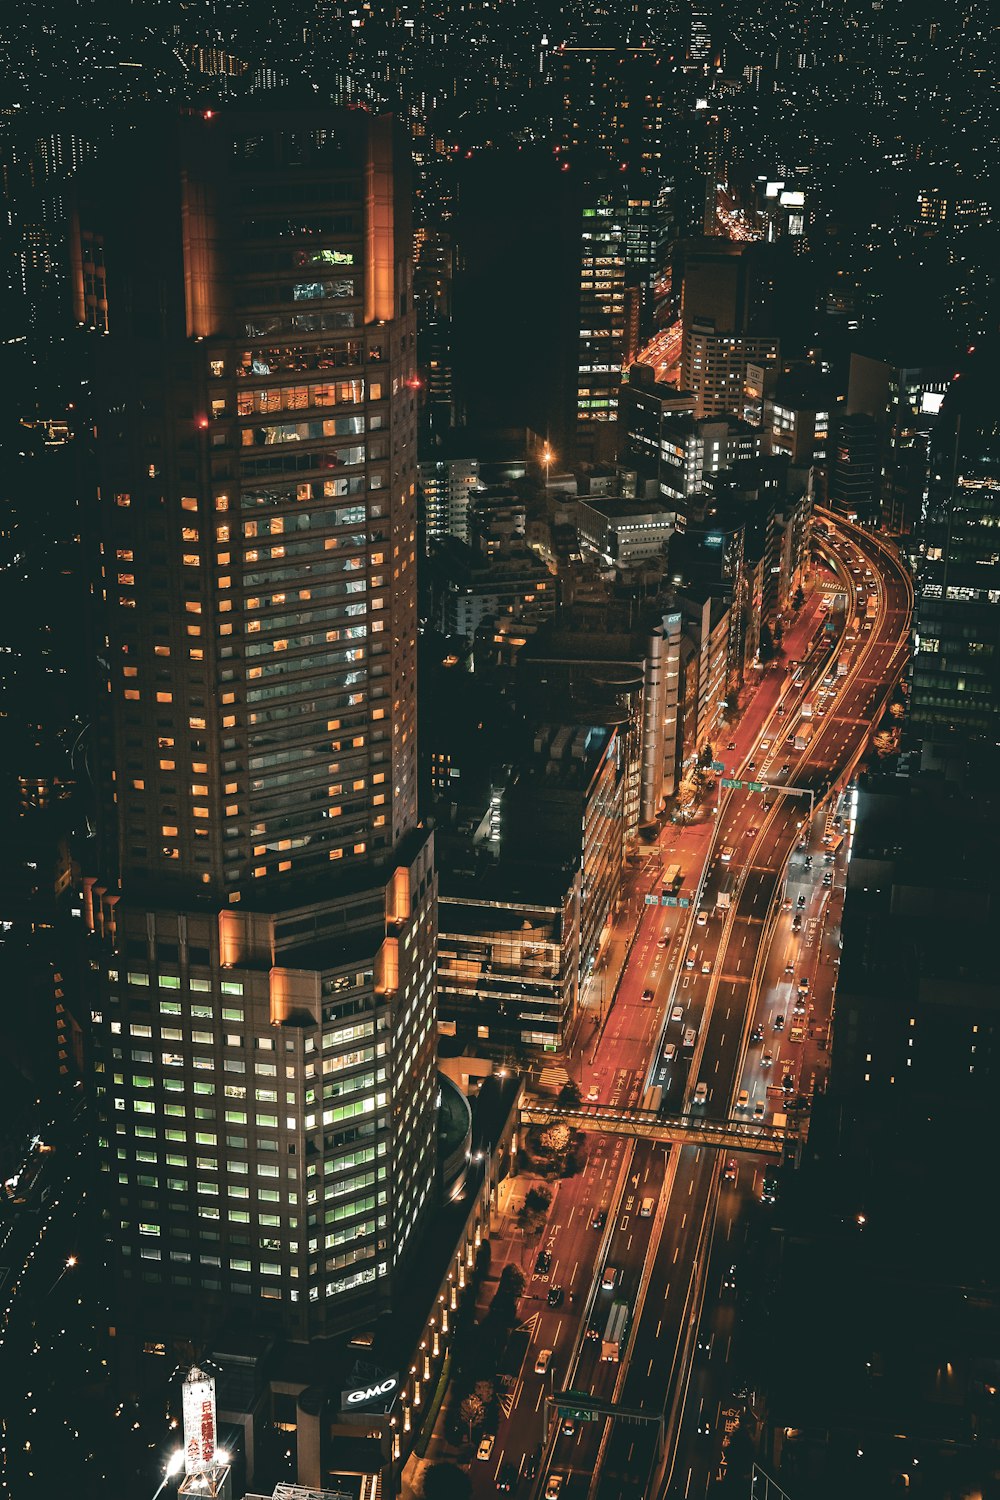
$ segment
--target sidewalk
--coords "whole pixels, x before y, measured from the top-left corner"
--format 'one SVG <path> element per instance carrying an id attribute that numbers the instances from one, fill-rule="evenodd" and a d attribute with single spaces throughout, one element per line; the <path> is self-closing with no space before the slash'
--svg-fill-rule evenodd
<path id="1" fill-rule="evenodd" d="M 535 1174 L 522 1172 L 517 1177 L 506 1177 L 497 1190 L 497 1203 L 492 1220 L 490 1237 L 491 1259 L 489 1271 L 478 1289 L 476 1315 L 478 1322 L 485 1316 L 505 1265 L 514 1264 L 528 1277 L 530 1264 L 546 1236 L 546 1229 L 527 1240 L 517 1226 L 517 1215 L 532 1187 L 544 1186 L 553 1194 L 546 1225 L 557 1208 L 561 1179 L 549 1180 Z M 421 1495 L 421 1480 L 424 1470 L 435 1463 L 446 1462 L 464 1466 L 466 1455 L 448 1441 L 445 1429 L 449 1394 L 447 1390 L 436 1416 L 433 1431 L 427 1443 L 424 1457 L 419 1457 L 415 1448 L 402 1469 L 400 1493 L 402 1500 L 417 1500 Z"/>

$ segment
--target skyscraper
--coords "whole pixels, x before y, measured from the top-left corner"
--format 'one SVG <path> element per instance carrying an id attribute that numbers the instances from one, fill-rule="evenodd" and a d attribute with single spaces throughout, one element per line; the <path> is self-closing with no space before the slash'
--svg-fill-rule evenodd
<path id="1" fill-rule="evenodd" d="M 921 557 L 915 591 L 911 727 L 926 747 L 934 745 L 959 759 L 984 754 L 994 764 L 1000 737 L 1000 559 L 996 539 L 1000 518 L 1000 424 L 996 401 L 996 348 L 985 346 L 968 360 L 946 395 L 931 437 L 929 493 L 921 530 Z"/>
<path id="2" fill-rule="evenodd" d="M 89 888 L 99 994 L 94 1009 L 104 1165 L 112 1180 L 109 1238 L 117 1247 L 128 1325 L 147 1339 L 168 1332 L 203 1337 L 234 1306 L 303 1338 L 347 1325 L 390 1300 L 430 1205 L 437 1156 L 433 970 L 436 892 L 431 837 L 417 823 L 415 716 L 415 338 L 406 157 L 388 119 L 353 111 L 189 113 L 138 130 L 79 201 L 74 261 L 77 314 L 98 341 L 94 591 L 101 608 L 101 687 L 95 760 L 100 796 L 98 859 Z"/>

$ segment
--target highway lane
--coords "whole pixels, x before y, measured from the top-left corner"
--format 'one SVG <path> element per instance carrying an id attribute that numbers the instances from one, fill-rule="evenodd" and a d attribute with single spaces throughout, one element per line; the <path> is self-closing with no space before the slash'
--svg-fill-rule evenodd
<path id="1" fill-rule="evenodd" d="M 731 1109 L 750 1022 L 750 1005 L 766 916 L 782 876 L 785 857 L 798 838 L 806 804 L 784 797 L 732 792 L 723 802 L 711 842 L 711 862 L 704 884 L 707 899 L 720 868 L 718 850 L 733 846 L 733 867 L 743 872 L 729 913 L 707 912 L 700 927 L 693 911 L 655 906 L 646 910 L 607 1029 L 579 1070 L 582 1095 L 603 1103 L 638 1103 L 656 1039 L 661 1043 L 648 1075 L 664 1087 L 665 1107 L 676 1108 L 703 1075 L 711 1086 L 708 1113 L 724 1117 Z M 892 661 L 893 643 L 861 631 L 852 668 L 837 688 L 836 707 L 819 712 L 812 744 L 800 755 L 787 744 L 802 699 L 814 685 L 808 677 L 795 687 L 790 674 L 770 673 L 757 692 L 751 738 L 742 724 L 720 755 L 740 770 L 754 760 L 754 775 L 785 785 L 811 780 L 822 785 L 839 766 L 851 727 L 857 736 L 869 697 Z M 659 1237 L 645 1309 L 636 1326 L 631 1357 L 614 1378 L 626 1401 L 638 1405 L 669 1385 L 677 1341 L 655 1330 L 677 1327 L 678 1297 L 690 1298 L 695 1247 L 716 1201 L 711 1179 L 720 1167 L 717 1154 L 692 1147 L 675 1152 L 676 1177 L 665 1224 Z M 600 1233 L 588 1230 L 587 1211 L 594 1201 L 586 1180 L 599 1171 L 610 1182 L 627 1149 L 620 1141 L 603 1141 L 606 1157 L 596 1147 L 582 1176 L 559 1188 L 554 1240 L 579 1287 L 600 1263 Z M 599 1464 L 612 1476 L 642 1472 L 641 1454 L 655 1455 L 655 1437 L 650 1429 L 621 1427 L 599 1437 L 588 1423 L 587 1430 L 558 1436 L 555 1472 L 564 1461 L 569 1493 L 576 1493 Z M 519 1467 L 537 1439 L 539 1395 L 527 1377 L 506 1434 L 498 1438 L 496 1469 L 514 1455 Z M 528 1305 L 540 1307 L 531 1347 L 571 1348 L 563 1324 L 580 1316 L 580 1308 L 550 1311 L 530 1288 Z M 812 666 L 834 645 L 820 632 L 818 600 L 812 602 L 787 645 Z M 589 1370 L 586 1346 L 571 1381 L 606 1389 L 608 1370 Z M 643 880 L 654 884 L 669 858 L 661 847 L 659 863 L 644 861 Z M 641 1239 L 626 1247 L 625 1287 L 631 1288 L 639 1263 L 631 1258 Z M 699 1032 L 693 1059 L 680 1043 L 689 1024 Z M 827 588 L 848 595 L 848 617 L 853 606 L 852 584 L 843 578 Z M 691 945 L 699 948 L 693 970 L 682 966 Z M 672 1282 L 662 1274 L 668 1264 L 677 1268 Z M 863 659 L 869 675 L 861 677 L 857 658 Z M 682 1018 L 670 1019 L 677 1005 Z"/>
<path id="2" fill-rule="evenodd" d="M 736 802 L 730 821 L 721 823 L 716 848 L 732 835 L 752 838 L 750 870 L 741 887 L 736 912 L 716 938 L 716 955 L 722 959 L 709 1026 L 718 1025 L 718 1034 L 706 1037 L 705 1054 L 713 1059 L 713 1074 L 723 1073 L 723 1083 L 714 1083 L 708 1111 L 723 1113 L 732 1108 L 735 1071 L 729 1072 L 730 1060 L 747 1054 L 735 1048 L 735 1031 L 728 1035 L 721 1025 L 733 1021 L 733 1001 L 747 991 L 746 952 L 753 940 L 743 929 L 760 917 L 758 909 L 769 891 L 776 894 L 787 854 L 800 837 L 800 820 L 780 797 L 769 827 L 770 851 L 762 870 L 754 867 L 765 840 L 748 834 L 747 794 L 733 793 L 726 811 Z M 683 1451 L 675 1473 L 674 1492 L 687 1494 L 694 1466 L 683 1462 L 692 1445 L 705 1451 L 701 1463 L 710 1469 L 716 1460 L 711 1447 L 717 1439 L 723 1396 L 717 1397 L 715 1414 L 703 1415 L 715 1384 L 723 1385 L 729 1357 L 732 1313 L 718 1303 L 732 1260 L 719 1267 L 743 1235 L 739 1214 L 726 1213 L 714 1240 L 706 1285 L 721 1277 L 712 1299 L 711 1349 L 691 1350 L 691 1357 L 679 1370 L 655 1328 L 648 1345 L 647 1318 L 638 1330 L 623 1399 L 629 1401 L 633 1377 L 653 1390 L 666 1388 L 672 1373 L 676 1378 L 672 1392 L 690 1396 L 689 1380 L 695 1371 L 695 1400 L 683 1402 L 688 1425 L 682 1429 Z M 837 683 L 836 711 L 821 713 L 811 746 L 799 757 L 790 757 L 796 766 L 787 779 L 824 788 L 832 771 L 842 769 L 845 750 L 856 751 L 843 729 L 845 720 L 854 729 L 858 751 L 863 749 L 872 720 L 867 715 L 883 701 L 892 685 L 891 669 L 900 657 L 900 643 L 907 618 L 904 583 L 896 588 L 903 600 L 882 611 L 876 632 L 856 644 L 854 661 L 845 678 Z M 759 992 L 763 1008 L 746 1016 L 746 1036 L 759 1024 L 764 1037 L 754 1058 L 760 1088 L 765 1088 L 761 1065 L 770 1028 L 772 1067 L 781 1065 L 781 1048 L 797 1045 L 786 1042 L 791 1016 L 780 1002 L 786 998 L 777 987 L 783 980 L 794 913 L 783 913 L 767 952 Z M 623 1427 L 615 1431 L 607 1448 L 598 1494 L 639 1492 L 655 1458 L 655 1440 L 644 1428 L 633 1432 Z M 690 1238 L 683 1247 L 666 1235 L 654 1269 L 654 1286 L 665 1262 L 687 1266 L 689 1286 L 694 1259 Z M 736 1170 L 751 1194 L 762 1173 L 743 1158 Z M 692 1147 L 679 1152 L 677 1184 L 682 1192 L 688 1166 L 684 1158 L 695 1155 Z M 695 1207 L 694 1222 L 705 1222 L 711 1209 L 711 1186 L 706 1189 L 704 1216 Z M 698 1431 L 707 1420 L 712 1437 Z M 819 903 L 830 901 L 820 886 Z M 681 1249 L 686 1251 L 685 1261 L 674 1260 Z M 780 1031 L 774 1029 L 779 1014 L 784 1021 Z M 721 1361 L 722 1377 L 711 1372 Z M 694 1199 L 695 1178 L 687 1179 Z M 810 922 L 822 920 L 807 911 Z M 742 814 L 736 799 L 743 795 Z M 773 970 L 780 963 L 780 981 Z M 729 974 L 731 953 L 736 959 Z M 746 1075 L 740 1086 L 749 1087 Z"/>

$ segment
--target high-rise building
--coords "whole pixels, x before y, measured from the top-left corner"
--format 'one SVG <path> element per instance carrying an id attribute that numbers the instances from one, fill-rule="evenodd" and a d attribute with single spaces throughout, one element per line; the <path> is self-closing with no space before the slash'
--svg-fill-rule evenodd
<path id="1" fill-rule="evenodd" d="M 622 372 L 652 328 L 653 287 L 662 248 L 663 210 L 658 198 L 624 188 L 605 189 L 583 208 L 580 263 L 579 338 L 577 372 L 576 448 L 579 458 L 589 461 L 612 459 L 615 451 L 615 429 Z"/>
<path id="2" fill-rule="evenodd" d="M 828 467 L 828 495 L 831 508 L 861 524 L 874 524 L 878 518 L 881 488 L 879 431 L 874 419 L 864 414 L 845 414 L 836 419 Z"/>
<path id="3" fill-rule="evenodd" d="M 967 364 L 946 395 L 931 440 L 929 494 L 920 534 L 922 555 L 916 586 L 910 727 L 923 742 L 963 757 L 977 749 L 995 756 L 1000 740 L 1000 558 L 995 540 L 1000 522 L 1000 429 L 996 405 L 995 352 L 986 348 Z"/>
<path id="4" fill-rule="evenodd" d="M 391 1302 L 432 1203 L 437 1153 L 433 974 L 436 890 L 431 837 L 418 823 L 416 801 L 416 480 L 415 343 L 406 155 L 388 117 L 332 110 L 186 114 L 137 131 L 79 201 L 75 256 L 77 317 L 94 328 L 98 411 L 95 598 L 102 619 L 100 700 L 94 762 L 101 794 L 97 865 L 87 887 L 99 992 L 94 1004 L 103 1163 L 110 1185 L 109 1239 L 118 1253 L 126 1328 L 146 1339 L 168 1332 L 200 1338 L 234 1308 L 300 1339 L 346 1326 Z"/>

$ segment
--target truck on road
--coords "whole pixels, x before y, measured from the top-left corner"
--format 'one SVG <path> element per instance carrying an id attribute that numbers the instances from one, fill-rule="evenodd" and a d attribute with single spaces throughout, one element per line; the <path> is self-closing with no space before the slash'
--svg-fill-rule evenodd
<path id="1" fill-rule="evenodd" d="M 878 611 L 878 601 L 877 594 L 873 592 L 868 597 L 865 608 L 865 617 L 868 622 L 874 621 Z"/>
<path id="2" fill-rule="evenodd" d="M 814 727 L 811 721 L 805 720 L 800 723 L 795 732 L 794 741 L 794 747 L 797 751 L 807 749 L 813 734 Z"/>
<path id="3" fill-rule="evenodd" d="M 663 890 L 671 894 L 675 894 L 678 886 L 683 876 L 681 865 L 675 863 L 669 866 L 666 871 L 663 878 Z"/>
<path id="4" fill-rule="evenodd" d="M 629 1312 L 627 1304 L 623 1301 L 616 1301 L 612 1306 L 602 1341 L 601 1360 L 619 1363 L 625 1342 L 627 1333 Z"/>
<path id="5" fill-rule="evenodd" d="M 715 906 L 717 911 L 725 911 L 730 908 L 735 880 L 735 875 L 731 868 L 720 873 L 715 899 Z"/>
<path id="6" fill-rule="evenodd" d="M 659 1113 L 662 1103 L 662 1087 L 659 1085 L 652 1085 L 645 1090 L 643 1097 L 642 1104 L 642 1110 Z"/>

